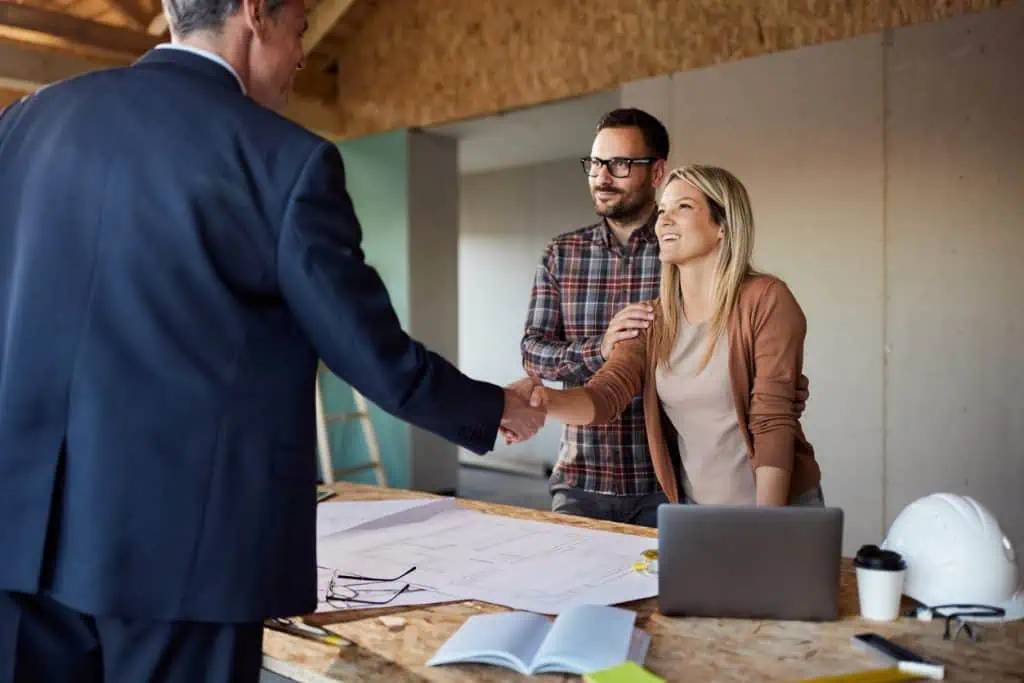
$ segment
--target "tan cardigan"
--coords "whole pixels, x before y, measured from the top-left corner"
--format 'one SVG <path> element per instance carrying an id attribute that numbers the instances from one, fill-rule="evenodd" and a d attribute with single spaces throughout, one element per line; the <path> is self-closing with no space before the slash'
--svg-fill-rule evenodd
<path id="1" fill-rule="evenodd" d="M 797 383 L 802 373 L 806 320 L 799 305 L 784 282 L 770 275 L 750 275 L 742 284 L 727 326 L 730 376 L 739 424 L 745 427 L 743 431 L 754 469 L 766 465 L 791 471 L 790 499 L 809 491 L 820 483 L 820 470 L 815 460 L 813 449 L 804 436 L 795 404 Z M 642 391 L 648 444 L 658 482 L 672 503 L 679 501 L 676 469 L 670 454 L 669 438 L 676 439 L 675 430 L 663 414 L 656 388 L 652 330 L 661 323 L 660 300 L 654 300 L 655 318 L 652 326 L 633 339 L 617 343 L 611 356 L 584 388 L 595 404 L 596 414 L 591 424 L 604 424 L 615 420 L 631 400 Z"/>

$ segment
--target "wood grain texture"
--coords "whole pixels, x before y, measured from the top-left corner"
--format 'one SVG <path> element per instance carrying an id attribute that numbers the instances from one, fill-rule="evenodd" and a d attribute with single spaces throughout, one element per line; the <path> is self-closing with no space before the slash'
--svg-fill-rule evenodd
<path id="1" fill-rule="evenodd" d="M 613 88 L 630 81 L 815 44 L 1007 5 L 1013 0 L 715 0 L 606 0 L 602 2 L 531 0 L 359 0 L 334 29 L 329 49 L 339 59 L 340 129 L 353 136 L 410 126 L 424 126 L 503 111 Z"/>
<path id="2" fill-rule="evenodd" d="M 942 641 L 942 622 L 925 623 L 903 619 L 887 624 L 859 619 L 855 576 L 850 561 L 844 561 L 840 590 L 841 617 L 838 621 L 824 624 L 755 620 L 672 618 L 659 615 L 654 598 L 625 604 L 638 613 L 637 625 L 651 633 L 652 641 L 645 667 L 670 681 L 715 681 L 751 683 L 797 679 L 862 670 L 876 666 L 876 660 L 850 646 L 849 638 L 858 632 L 873 631 L 947 664 L 946 681 L 974 683 L 1019 683 L 1024 667 L 1024 622 L 984 626 L 982 642 Z M 428 667 L 424 664 L 469 616 L 506 610 L 499 606 L 473 601 L 440 605 L 347 613 L 319 619 L 323 622 L 336 621 L 327 627 L 356 644 L 338 649 L 266 630 L 264 653 L 267 662 L 301 673 L 299 680 L 320 681 L 386 680 L 455 683 L 474 681 L 489 683 L 523 680 L 519 674 L 502 668 L 479 665 Z M 584 519 L 524 508 L 460 500 L 468 508 L 494 514 L 654 537 L 657 533 L 650 529 Z M 342 483 L 334 485 L 340 496 L 332 500 L 374 500 L 392 498 L 427 497 L 424 493 Z M 407 624 L 395 631 L 379 616 L 400 613 Z M 551 681 L 579 679 L 546 674 L 535 679 Z"/>
<path id="3" fill-rule="evenodd" d="M 158 41 L 144 33 L 114 26 L 56 11 L 0 0 L 0 38 L 12 41 L 21 41 L 63 51 L 80 56 L 127 60 L 132 59 L 152 48 Z"/>
<path id="4" fill-rule="evenodd" d="M 22 99 L 25 95 L 24 91 L 0 87 L 0 112 L 8 106 Z"/>
<path id="5" fill-rule="evenodd" d="M 94 60 L 85 60 L 54 51 L 0 41 L 0 87 L 13 91 L 30 92 L 46 84 L 70 78 L 89 71 L 115 66 L 115 63 L 105 63 Z"/>
<path id="6" fill-rule="evenodd" d="M 83 19 L 125 28 L 145 28 L 154 17 L 162 12 L 161 0 L 16 0 L 20 4 L 47 9 Z"/>

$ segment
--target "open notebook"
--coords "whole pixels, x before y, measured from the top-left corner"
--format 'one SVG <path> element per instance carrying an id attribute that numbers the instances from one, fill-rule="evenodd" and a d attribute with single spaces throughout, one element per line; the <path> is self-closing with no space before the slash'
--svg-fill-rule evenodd
<path id="1" fill-rule="evenodd" d="M 554 672 L 578 674 L 601 670 L 629 660 L 643 665 L 651 637 L 644 631 L 634 628 L 635 612 L 621 608 L 597 605 L 581 605 L 566 610 L 552 621 L 542 615 L 525 612 L 509 612 L 472 616 L 449 638 L 426 664 L 432 666 L 456 663 L 483 663 L 513 669 L 527 675 Z"/>

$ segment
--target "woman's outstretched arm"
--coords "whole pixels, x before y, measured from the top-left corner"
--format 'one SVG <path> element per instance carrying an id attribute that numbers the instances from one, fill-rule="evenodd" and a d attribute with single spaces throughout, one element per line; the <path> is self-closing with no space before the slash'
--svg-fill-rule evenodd
<path id="1" fill-rule="evenodd" d="M 535 387 L 531 401 L 535 407 L 547 407 L 547 416 L 567 424 L 580 425 L 607 424 L 618 418 L 626 407 L 642 390 L 646 368 L 647 330 L 643 330 L 633 339 L 618 342 L 608 360 L 584 387 L 562 390 L 539 386 Z"/>

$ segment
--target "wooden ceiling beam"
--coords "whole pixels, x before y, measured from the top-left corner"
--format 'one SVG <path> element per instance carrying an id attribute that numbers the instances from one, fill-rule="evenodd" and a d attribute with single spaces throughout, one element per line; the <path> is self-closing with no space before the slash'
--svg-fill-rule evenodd
<path id="1" fill-rule="evenodd" d="M 16 45 L 0 42 L 0 109 L 21 97 L 51 83 L 100 69 L 118 66 L 116 62 L 87 59 L 27 45 Z M 336 107 L 313 97 L 293 93 L 290 103 L 282 113 L 294 121 L 329 138 L 336 139 L 342 137 L 339 125 L 341 117 Z"/>
<path id="2" fill-rule="evenodd" d="M 7 0 L 0 0 L 0 40 L 5 39 L 71 54 L 84 58 L 126 63 L 137 58 L 162 41 L 159 37 L 145 32 L 115 27 L 35 7 L 16 4 Z M 311 55 L 306 68 L 296 77 L 296 93 L 328 103 L 336 102 L 338 89 L 337 78 L 332 74 L 324 71 L 329 60 L 318 55 Z"/>
<path id="3" fill-rule="evenodd" d="M 135 0 L 106 0 L 107 4 L 122 17 L 130 22 L 136 28 L 144 30 L 148 28 L 151 18 L 141 5 Z"/>
<path id="4" fill-rule="evenodd" d="M 319 100 L 294 94 L 292 94 L 286 107 L 280 114 L 319 134 L 328 139 L 338 140 L 344 137 L 341 114 L 337 107 L 328 105 Z"/>
<path id="5" fill-rule="evenodd" d="M 164 12 L 162 11 L 149 22 L 147 29 L 147 34 L 154 36 L 161 36 L 168 33 L 169 26 L 167 18 Z"/>
<path id="6" fill-rule="evenodd" d="M 24 97 L 25 93 L 19 90 L 11 90 L 0 87 L 0 113 L 8 106 L 16 102 Z"/>
<path id="7" fill-rule="evenodd" d="M 321 100 L 327 103 L 336 103 L 338 99 L 339 84 L 336 75 L 331 70 L 333 58 L 315 52 L 307 58 L 305 68 L 297 73 L 294 82 L 294 91 L 300 95 Z"/>
<path id="8" fill-rule="evenodd" d="M 0 0 L 0 87 L 13 91 L 31 92 L 44 85 L 90 71 L 128 63 L 138 58 L 162 40 L 145 32 L 115 27 L 31 6 L 16 4 L 7 0 Z M 331 137 L 337 137 L 338 131 L 335 122 L 341 118 L 334 104 L 337 99 L 337 79 L 333 74 L 323 71 L 322 59 L 311 59 L 310 67 L 300 73 L 296 80 L 296 95 L 284 114 L 302 125 Z"/>
<path id="9" fill-rule="evenodd" d="M 112 26 L 28 5 L 17 4 L 8 0 L 0 0 L 0 38 L 70 52 L 79 56 L 126 60 L 136 58 L 156 45 L 159 40 L 142 32 Z"/>
<path id="10" fill-rule="evenodd" d="M 351 6 L 355 0 L 321 0 L 308 15 L 309 25 L 303 40 L 303 49 L 307 55 L 312 52 Z"/>
<path id="11" fill-rule="evenodd" d="M 34 91 L 43 85 L 73 77 L 84 73 L 118 65 L 113 63 L 93 61 L 49 51 L 5 43 L 0 44 L 0 88 L 26 93 Z"/>

